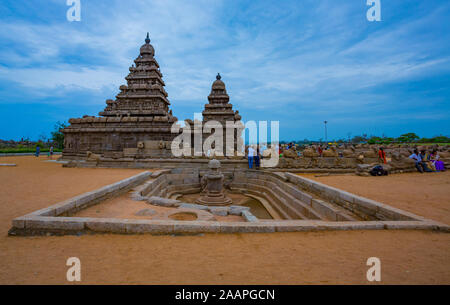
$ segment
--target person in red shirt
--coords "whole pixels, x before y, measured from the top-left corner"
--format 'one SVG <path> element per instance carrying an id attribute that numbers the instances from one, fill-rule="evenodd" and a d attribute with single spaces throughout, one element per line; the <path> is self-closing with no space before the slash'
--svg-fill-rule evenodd
<path id="1" fill-rule="evenodd" d="M 383 149 L 384 148 L 380 148 L 378 152 L 378 156 L 380 161 L 385 164 L 387 163 L 386 158 L 386 154 Z"/>

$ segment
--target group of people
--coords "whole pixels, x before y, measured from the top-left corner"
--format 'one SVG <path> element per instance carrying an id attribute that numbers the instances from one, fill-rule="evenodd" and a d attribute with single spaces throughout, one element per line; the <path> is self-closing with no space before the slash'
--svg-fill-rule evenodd
<path id="1" fill-rule="evenodd" d="M 423 149 L 420 153 L 416 148 L 413 153 L 409 158 L 413 159 L 415 161 L 415 165 L 417 169 L 420 173 L 427 172 L 436 172 L 445 171 L 445 167 L 443 162 L 438 154 L 437 150 L 434 150 L 430 153 Z"/>
<path id="2" fill-rule="evenodd" d="M 54 150 L 52 145 L 48 151 L 48 155 L 47 155 L 49 159 L 53 159 Z M 39 157 L 40 155 L 40 146 L 38 145 L 36 146 L 35 157 Z"/>

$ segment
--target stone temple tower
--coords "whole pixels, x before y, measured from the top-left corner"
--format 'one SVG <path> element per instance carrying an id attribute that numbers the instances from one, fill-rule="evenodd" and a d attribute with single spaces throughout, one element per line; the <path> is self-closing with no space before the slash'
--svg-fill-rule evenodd
<path id="1" fill-rule="evenodd" d="M 146 148 L 166 149 L 177 134 L 171 134 L 171 126 L 177 119 L 169 108 L 170 104 L 167 93 L 164 88 L 165 84 L 158 63 L 154 57 L 155 51 L 150 42 L 148 32 L 144 45 L 140 48 L 140 52 L 133 65 L 129 68 L 129 75 L 125 78 L 128 84 L 120 86 L 120 91 L 115 100 L 107 100 L 105 109 L 99 113 L 100 117 L 88 116 L 81 118 L 73 118 L 69 120 L 70 126 L 62 130 L 65 136 L 65 147 L 63 153 L 63 158 L 74 159 L 86 156 L 87 151 L 98 154 L 108 158 L 122 158 L 127 149 L 139 147 Z"/>
<path id="2" fill-rule="evenodd" d="M 233 146 L 227 146 L 232 148 L 235 152 L 237 148 L 237 138 L 241 136 L 242 130 L 238 129 L 234 130 L 234 139 L 226 139 L 226 122 L 228 121 L 232 123 L 239 123 L 241 119 L 239 112 L 233 110 L 233 105 L 229 103 L 230 98 L 227 93 L 225 83 L 221 79 L 221 75 L 217 73 L 216 79 L 212 85 L 211 92 L 208 98 L 209 103 L 205 105 L 204 111 L 202 112 L 204 124 L 209 121 L 218 121 L 223 127 L 223 143 L 224 147 L 223 154 L 227 154 L 225 149 L 227 142 Z M 203 139 L 207 138 L 213 131 L 209 133 L 204 131 L 203 134 Z"/>
<path id="3" fill-rule="evenodd" d="M 130 73 L 125 78 L 127 81 L 127 85 L 123 85 L 119 88 L 121 92 L 116 96 L 116 100 L 107 100 L 107 107 L 99 115 L 108 117 L 127 116 L 149 117 L 160 116 L 171 116 L 169 109 L 170 101 L 167 99 L 168 95 L 164 88 L 165 84 L 163 80 L 158 63 L 154 57 L 155 51 L 153 47 L 150 43 L 149 35 L 147 32 L 147 37 L 144 44 L 140 49 L 140 54 L 134 61 L 136 65 L 129 68 Z"/>

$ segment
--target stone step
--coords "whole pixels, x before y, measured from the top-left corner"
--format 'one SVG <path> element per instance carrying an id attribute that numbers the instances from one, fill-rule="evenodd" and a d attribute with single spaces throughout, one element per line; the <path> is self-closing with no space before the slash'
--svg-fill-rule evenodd
<path id="1" fill-rule="evenodd" d="M 285 205 L 291 205 L 288 203 L 293 203 L 292 209 L 293 208 L 297 210 L 301 209 L 300 213 L 307 217 L 304 219 L 322 219 L 323 217 L 312 209 L 311 205 L 302 201 L 301 199 L 294 196 L 291 194 L 298 194 L 298 196 L 301 196 L 301 192 L 293 186 L 288 185 L 283 182 L 283 187 L 286 189 L 282 189 L 276 182 L 267 181 L 263 183 L 272 185 L 268 190 L 276 190 L 276 194 L 281 195 L 285 201 L 284 202 Z M 248 178 L 249 182 L 254 181 L 256 186 L 256 183 L 261 181 L 253 179 L 249 179 Z"/>
<path id="2" fill-rule="evenodd" d="M 258 196 L 262 196 L 266 197 L 266 199 L 271 205 L 274 210 L 280 215 L 282 219 L 286 219 L 288 220 L 292 219 L 280 206 L 272 203 L 271 201 L 272 198 L 264 192 L 261 193 L 261 192 L 251 190 L 247 188 L 244 188 L 234 187 L 231 189 L 236 190 L 237 190 L 243 193 L 244 194 L 248 193 L 249 194 L 253 194 Z"/>

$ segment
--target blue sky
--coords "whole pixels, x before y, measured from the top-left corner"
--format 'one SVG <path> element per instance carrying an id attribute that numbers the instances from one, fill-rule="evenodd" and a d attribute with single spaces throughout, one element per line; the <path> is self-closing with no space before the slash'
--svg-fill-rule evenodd
<path id="1" fill-rule="evenodd" d="M 86 114 L 95 115 L 104 108 L 106 99 L 114 98 L 141 46 L 148 30 L 159 62 L 174 113 L 179 119 L 192 118 L 194 113 L 202 110 L 217 72 L 221 73 L 234 107 L 239 110 L 244 120 L 280 120 L 280 140 L 324 138 L 323 120 L 328 120 L 328 139 L 336 139 L 361 134 L 395 136 L 408 132 L 415 132 L 421 136 L 450 135 L 450 2 L 439 0 L 416 1 L 406 0 L 381 0 L 381 22 L 370 22 L 366 20 L 367 0 L 271 0 L 226 1 L 204 0 L 179 1 L 161 0 L 133 0 L 121 1 L 81 0 L 81 22 L 68 22 L 66 18 L 66 0 L 1 0 L 0 9 L 0 139 L 38 138 L 41 134 L 49 135 L 55 122 Z"/>

